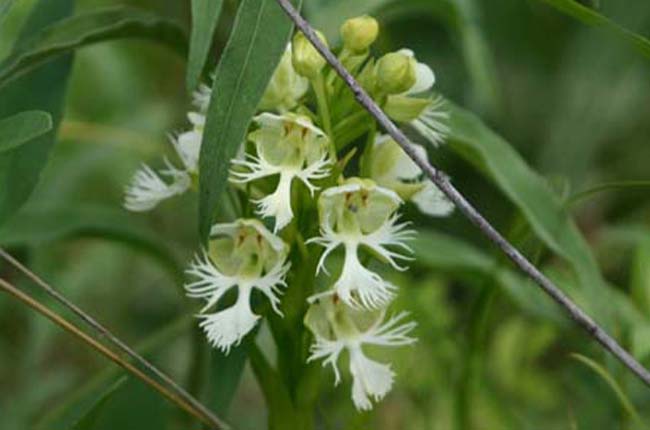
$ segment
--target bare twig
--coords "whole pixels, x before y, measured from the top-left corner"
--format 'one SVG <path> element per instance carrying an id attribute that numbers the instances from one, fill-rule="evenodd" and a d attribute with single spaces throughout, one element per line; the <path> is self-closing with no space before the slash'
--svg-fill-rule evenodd
<path id="1" fill-rule="evenodd" d="M 77 327 L 32 298 L 15 287 L 15 286 L 0 277 L 0 289 L 5 291 L 47 318 L 62 328 L 80 339 L 109 359 L 151 387 L 173 403 L 179 406 L 187 412 L 213 428 L 224 428 L 222 427 L 214 427 L 214 423 L 192 405 L 181 398 L 175 393 L 171 391 L 144 373 L 129 362 L 124 360 L 117 354 L 109 349 L 105 346 L 82 331 Z"/>
<path id="2" fill-rule="evenodd" d="M 0 248 L 0 256 L 20 271 L 41 288 L 50 296 L 58 302 L 70 310 L 89 326 L 116 347 L 141 365 L 169 386 L 172 391 L 181 399 L 186 403 L 192 406 L 193 410 L 198 411 L 203 421 L 211 426 L 211 428 L 228 430 L 229 426 L 221 420 L 212 412 L 179 385 L 175 381 L 144 358 L 118 338 L 109 330 L 65 297 L 45 281 L 22 264 L 2 248 Z"/>
<path id="3" fill-rule="evenodd" d="M 405 152 L 423 171 L 430 180 L 452 201 L 460 212 L 472 223 L 512 261 L 523 273 L 531 279 L 560 306 L 564 309 L 567 314 L 593 338 L 642 380 L 646 385 L 650 386 L 650 373 L 630 354 L 617 343 L 608 333 L 580 308 L 493 227 L 451 183 L 445 174 L 431 165 L 427 159 L 420 157 L 407 137 L 388 117 L 366 92 L 329 49 L 316 35 L 315 31 L 293 6 L 289 0 L 276 0 L 286 13 L 339 75 L 353 92 L 356 99 L 379 123 L 402 148 Z"/>

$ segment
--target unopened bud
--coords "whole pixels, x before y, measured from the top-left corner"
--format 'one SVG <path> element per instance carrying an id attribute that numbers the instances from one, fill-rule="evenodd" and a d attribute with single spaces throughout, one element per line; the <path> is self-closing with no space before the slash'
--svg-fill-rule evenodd
<path id="1" fill-rule="evenodd" d="M 305 36 L 299 31 L 294 37 L 292 46 L 293 54 L 292 59 L 294 68 L 299 75 L 312 79 L 315 78 L 326 64 L 326 60 L 322 56 Z M 327 41 L 322 33 L 316 32 L 317 35 L 321 41 L 327 45 Z"/>
<path id="2" fill-rule="evenodd" d="M 341 34 L 343 41 L 345 47 L 354 53 L 361 53 L 367 50 L 376 39 L 379 32 L 379 26 L 377 21 L 372 17 L 366 15 L 347 20 L 341 27 Z"/>
<path id="3" fill-rule="evenodd" d="M 413 57 L 400 52 L 388 53 L 380 59 L 377 64 L 377 71 L 378 85 L 380 90 L 387 94 L 399 94 L 408 91 L 416 82 L 416 73 L 417 63 Z"/>

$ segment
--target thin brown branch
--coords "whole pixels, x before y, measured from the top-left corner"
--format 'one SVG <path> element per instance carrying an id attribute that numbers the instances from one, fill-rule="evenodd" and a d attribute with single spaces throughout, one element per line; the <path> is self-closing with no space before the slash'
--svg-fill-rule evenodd
<path id="1" fill-rule="evenodd" d="M 0 256 L 20 271 L 42 289 L 51 297 L 78 316 L 81 320 L 116 347 L 157 377 L 171 388 L 173 392 L 186 403 L 192 406 L 193 410 L 199 411 L 202 421 L 211 426 L 211 428 L 228 430 L 229 426 L 219 418 L 205 406 L 179 385 L 170 377 L 156 367 L 123 342 L 108 329 L 66 298 L 49 284 L 13 257 L 2 248 L 0 248 Z"/>
<path id="2" fill-rule="evenodd" d="M 402 148 L 405 152 L 423 171 L 430 180 L 452 201 L 460 212 L 472 223 L 512 261 L 525 275 L 531 279 L 548 295 L 581 327 L 594 339 L 643 381 L 646 385 L 650 386 L 650 373 L 610 335 L 576 304 L 495 229 L 451 183 L 445 174 L 431 165 L 426 158 L 420 157 L 414 149 L 413 145 L 403 132 L 395 125 L 328 48 L 316 35 L 315 31 L 293 6 L 289 0 L 276 0 L 289 17 L 339 75 L 354 94 L 356 99 L 378 122 Z"/>
<path id="3" fill-rule="evenodd" d="M 46 317 L 65 330 L 75 336 L 106 357 L 154 389 L 171 402 L 177 405 L 190 414 L 198 419 L 205 424 L 215 428 L 223 428 L 221 427 L 214 427 L 214 423 L 205 416 L 192 405 L 144 373 L 133 365 L 105 346 L 82 331 L 77 327 L 18 289 L 13 285 L 0 277 L 0 289 L 11 295 L 37 312 Z"/>

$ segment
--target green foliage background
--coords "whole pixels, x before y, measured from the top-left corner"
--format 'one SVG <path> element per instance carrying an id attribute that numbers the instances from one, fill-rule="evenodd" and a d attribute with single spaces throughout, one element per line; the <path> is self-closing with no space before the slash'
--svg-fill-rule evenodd
<path id="1" fill-rule="evenodd" d="M 610 330 L 647 367 L 650 363 L 650 204 L 647 161 L 650 157 L 650 65 L 646 43 L 638 34 L 650 34 L 650 2 L 602 0 L 597 2 L 498 0 L 304 0 L 305 15 L 333 41 L 344 18 L 363 13 L 376 14 L 383 28 L 375 49 L 384 52 L 409 46 L 436 71 L 438 89 L 449 99 L 478 117 L 452 106 L 454 131 L 449 145 L 429 155 L 480 210 L 555 281 Z M 0 227 L 0 242 L 80 305 L 184 384 L 240 429 L 264 428 L 267 411 L 263 397 L 247 364 L 240 382 L 238 365 L 198 346 L 191 316 L 194 309 L 181 296 L 182 270 L 198 244 L 197 204 L 194 196 L 183 196 L 144 216 L 121 210 L 122 190 L 137 166 L 168 150 L 166 132 L 182 127 L 189 100 L 186 87 L 184 42 L 169 21 L 190 29 L 191 3 L 168 0 L 120 1 L 149 12 L 145 17 L 128 13 L 128 19 L 75 27 L 87 36 L 76 51 L 57 141 L 35 190 L 24 207 Z M 632 429 L 650 425 L 650 391 L 609 358 L 524 279 L 458 214 L 442 221 L 427 219 L 412 211 L 420 230 L 414 267 L 394 280 L 402 287 L 399 306 L 411 311 L 420 341 L 415 347 L 390 352 L 398 375 L 394 391 L 370 414 L 356 414 L 349 398 L 349 382 L 334 389 L 331 373 L 324 373 L 316 427 L 326 429 Z M 168 429 L 200 427 L 137 381 L 121 379 L 122 374 L 98 355 L 6 296 L 0 294 L 0 428 L 4 430 L 39 429 Z M 16 1 L 7 14 L 0 4 L 0 59 L 9 54 L 35 1 Z M 212 52 L 219 54 L 226 42 L 238 2 L 225 0 Z M 25 95 L 24 106 L 50 112 L 44 99 L 56 96 L 55 80 Z M 32 56 L 0 64 L 0 83 L 7 67 L 28 67 L 53 49 L 47 46 Z M 110 0 L 77 0 L 76 15 L 118 3 Z M 1 263 L 0 272 L 36 295 L 36 290 Z M 262 328 L 259 341 L 270 349 L 269 333 Z M 212 70 L 218 55 L 208 56 L 208 69 Z M 0 110 L 4 115 L 9 98 L 0 99 Z M 50 118 L 39 116 L 39 124 L 46 126 Z M 573 352 L 594 361 L 571 358 Z"/>

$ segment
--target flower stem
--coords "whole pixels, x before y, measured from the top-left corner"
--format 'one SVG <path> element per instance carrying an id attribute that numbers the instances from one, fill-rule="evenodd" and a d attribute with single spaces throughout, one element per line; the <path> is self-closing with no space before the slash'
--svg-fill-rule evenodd
<path id="1" fill-rule="evenodd" d="M 330 156 L 332 160 L 336 160 L 336 146 L 335 144 L 331 118 L 329 108 L 329 104 L 327 94 L 326 83 L 322 73 L 320 73 L 316 78 L 311 81 L 316 95 L 319 116 L 324 129 L 330 140 Z"/>

